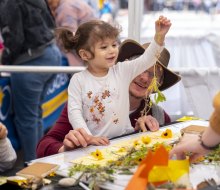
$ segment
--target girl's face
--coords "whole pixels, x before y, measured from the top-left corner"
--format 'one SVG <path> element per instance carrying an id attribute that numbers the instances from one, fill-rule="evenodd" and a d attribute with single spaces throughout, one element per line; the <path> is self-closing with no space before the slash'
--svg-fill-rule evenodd
<path id="1" fill-rule="evenodd" d="M 110 39 L 108 38 L 103 41 L 100 41 L 95 44 L 94 43 L 94 48 L 93 50 L 94 54 L 94 58 L 88 61 L 88 70 L 93 73 L 95 72 L 97 74 L 101 76 L 103 76 L 107 74 L 109 68 L 113 66 L 116 62 L 116 60 L 118 56 L 119 51 L 118 47 L 118 43 L 116 39 Z"/>

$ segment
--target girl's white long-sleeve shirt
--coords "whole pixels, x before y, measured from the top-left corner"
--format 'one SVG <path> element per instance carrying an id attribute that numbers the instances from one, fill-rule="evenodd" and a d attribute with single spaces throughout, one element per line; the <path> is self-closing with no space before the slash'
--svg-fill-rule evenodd
<path id="1" fill-rule="evenodd" d="M 155 64 L 164 46 L 159 46 L 154 40 L 141 56 L 136 59 L 130 61 L 118 62 L 117 64 L 110 68 L 107 75 L 103 77 L 95 77 L 87 70 L 74 74 L 71 79 L 68 89 L 68 117 L 70 122 L 74 129 L 77 128 L 83 128 L 90 134 L 94 136 L 105 136 L 110 138 L 134 131 L 134 130 L 130 123 L 129 116 L 129 86 L 132 80 L 137 76 Z"/>
<path id="2" fill-rule="evenodd" d="M 12 168 L 17 158 L 17 157 L 16 153 L 11 144 L 10 140 L 7 138 L 3 138 L 5 139 L 0 139 L 0 172 L 2 172 L 8 169 Z"/>

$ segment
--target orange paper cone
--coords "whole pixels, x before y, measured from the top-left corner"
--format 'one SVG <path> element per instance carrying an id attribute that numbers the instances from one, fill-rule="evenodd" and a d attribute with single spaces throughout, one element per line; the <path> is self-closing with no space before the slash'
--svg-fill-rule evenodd
<path id="1" fill-rule="evenodd" d="M 125 190 L 132 190 L 136 189 L 141 190 L 145 190 L 147 186 L 148 180 L 148 175 L 151 170 L 154 166 L 155 165 L 168 165 L 168 153 L 165 148 L 164 146 L 160 146 L 155 152 L 154 155 L 150 150 L 148 153 L 146 157 L 142 161 L 139 166 L 137 170 L 128 184 Z"/>

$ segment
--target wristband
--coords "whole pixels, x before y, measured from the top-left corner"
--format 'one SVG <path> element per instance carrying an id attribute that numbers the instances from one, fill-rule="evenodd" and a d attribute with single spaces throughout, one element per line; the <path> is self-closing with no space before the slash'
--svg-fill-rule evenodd
<path id="1" fill-rule="evenodd" d="M 200 135 L 199 138 L 200 144 L 204 149 L 209 150 L 214 150 L 219 147 L 219 144 L 213 146 L 209 146 L 205 144 L 204 143 L 202 140 L 202 135 Z"/>

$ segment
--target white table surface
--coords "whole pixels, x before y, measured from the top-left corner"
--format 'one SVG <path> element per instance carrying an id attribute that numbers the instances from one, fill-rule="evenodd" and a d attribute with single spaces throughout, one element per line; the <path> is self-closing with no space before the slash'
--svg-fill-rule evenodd
<path id="1" fill-rule="evenodd" d="M 52 163 L 60 165 L 60 166 L 56 173 L 59 175 L 64 176 L 64 177 L 68 176 L 68 168 L 73 164 L 69 162 L 80 157 L 88 155 L 91 152 L 97 149 L 107 148 L 105 147 L 107 146 L 89 146 L 85 148 L 80 148 L 75 150 L 62 153 L 34 160 L 33 160 L 29 163 L 39 162 Z M 195 188 L 197 184 L 198 184 L 206 179 L 214 178 L 218 185 L 219 183 L 220 185 L 220 166 L 214 165 L 194 165 L 190 170 L 190 176 L 189 174 L 191 184 Z M 179 132 L 181 129 L 190 125 L 196 125 L 205 126 L 207 127 L 209 123 L 206 121 L 195 120 L 193 121 L 188 121 L 174 124 L 164 127 L 160 128 L 160 130 L 164 130 L 168 128 L 172 129 L 173 133 Z M 114 184 L 110 183 L 105 184 L 105 188 L 110 189 L 116 188 L 117 189 L 124 189 L 126 185 L 131 177 L 132 176 L 122 175 L 117 175 Z M 110 145 L 109 146 L 122 140 L 125 140 L 130 138 L 134 138 L 144 134 L 145 133 L 139 133 L 127 136 L 116 139 L 110 141 Z M 146 134 L 150 132 L 145 132 Z"/>

